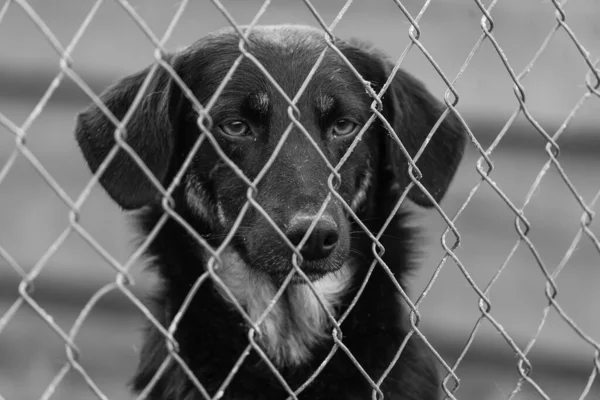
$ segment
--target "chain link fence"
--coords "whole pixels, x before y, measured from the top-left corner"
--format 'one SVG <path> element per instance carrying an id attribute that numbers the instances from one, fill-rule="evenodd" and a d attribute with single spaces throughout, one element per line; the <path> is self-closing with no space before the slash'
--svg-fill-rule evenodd
<path id="1" fill-rule="evenodd" d="M 591 53 L 578 38 L 577 27 L 571 24 L 565 2 L 553 0 L 536 5 L 554 12 L 553 26 L 523 69 L 517 70 L 495 36 L 494 9 L 499 1 L 484 2 L 473 0 L 480 17 L 479 36 L 456 74 L 447 74 L 424 44 L 425 31 L 420 22 L 427 13 L 431 2 L 393 2 L 399 11 L 398 18 L 405 24 L 409 42 L 397 59 L 392 73 L 381 92 L 374 92 L 334 44 L 337 26 L 353 6 L 352 0 L 342 4 L 331 22 L 324 21 L 316 5 L 307 0 L 301 2 L 314 18 L 314 25 L 321 27 L 328 46 L 312 69 L 298 93 L 286 94 L 246 46 L 248 34 L 272 5 L 270 0 L 262 2 L 245 33 L 231 13 L 237 5 L 213 0 L 209 2 L 240 35 L 240 55 L 209 102 L 201 105 L 165 60 L 167 42 L 190 6 L 189 1 L 177 2 L 176 11 L 163 35 L 156 35 L 133 5 L 124 0 L 116 2 L 133 21 L 151 44 L 155 61 L 130 110 L 122 121 L 118 121 L 102 103 L 96 92 L 74 68 L 73 52 L 92 23 L 104 2 L 95 0 L 70 42 L 61 41 L 27 0 L 8 0 L 0 7 L 0 28 L 11 8 L 21 8 L 43 35 L 59 57 L 60 70 L 22 123 L 16 123 L 0 110 L 0 123 L 12 141 L 11 151 L 0 159 L 0 196 L 4 193 L 3 184 L 20 158 L 27 161 L 67 208 L 68 225 L 29 269 L 0 240 L 0 267 L 18 277 L 18 296 L 0 314 L 0 342 L 19 312 L 28 306 L 64 343 L 66 361 L 52 375 L 41 393 L 35 394 L 41 399 L 52 399 L 69 374 L 79 374 L 88 389 L 101 399 L 111 399 L 81 361 L 85 351 L 76 343 L 93 311 L 104 298 L 115 292 L 120 293 L 163 334 L 170 351 L 152 382 L 137 398 L 143 399 L 171 363 L 179 364 L 206 399 L 211 398 L 179 355 L 174 334 L 190 300 L 209 278 L 227 289 L 214 272 L 222 251 L 231 239 L 248 209 L 255 207 L 287 243 L 288 239 L 256 201 L 257 186 L 277 156 L 276 150 L 255 179 L 250 181 L 218 147 L 210 129 L 210 109 L 243 58 L 250 60 L 289 104 L 288 112 L 290 120 L 282 141 L 295 129 L 311 141 L 311 136 L 299 122 L 296 103 L 327 52 L 335 52 L 363 83 L 372 100 L 371 117 L 338 165 L 331 165 L 325 155 L 320 155 L 331 170 L 329 182 L 330 193 L 319 212 L 320 217 L 329 201 L 336 197 L 360 225 L 360 220 L 335 190 L 338 172 L 368 127 L 376 120 L 381 120 L 393 134 L 400 149 L 407 155 L 399 138 L 379 111 L 382 96 L 408 55 L 416 52 L 425 57 L 444 83 L 446 109 L 438 123 L 450 114 L 456 115 L 469 133 L 471 157 L 464 161 L 460 172 L 473 167 L 477 174 L 468 191 L 451 208 L 435 204 L 436 215 L 444 224 L 441 234 L 441 252 L 417 297 L 412 298 L 395 282 L 399 295 L 409 304 L 411 329 L 404 343 L 412 336 L 421 337 L 437 360 L 442 371 L 442 387 L 445 399 L 469 398 L 458 396 L 459 382 L 470 378 L 457 372 L 473 347 L 477 335 L 492 335 L 481 332 L 492 327 L 512 352 L 518 377 L 512 384 L 512 389 L 495 398 L 518 399 L 525 391 L 534 398 L 555 399 L 535 377 L 531 354 L 552 315 L 559 316 L 587 352 L 586 380 L 577 393 L 570 393 L 568 398 L 587 399 L 599 398 L 597 377 L 600 372 L 600 338 L 583 327 L 562 305 L 558 279 L 585 240 L 595 249 L 594 269 L 600 265 L 600 241 L 594 230 L 594 210 L 600 196 L 600 186 L 592 196 L 583 195 L 561 160 L 561 140 L 579 111 L 589 103 L 600 101 L 600 74 L 598 54 Z M 73 81 L 118 127 L 115 133 L 117 144 L 84 188 L 75 195 L 69 194 L 28 145 L 28 133 L 60 87 Z M 119 150 L 127 152 L 150 178 L 163 195 L 163 216 L 152 232 L 124 262 L 113 255 L 80 220 L 82 210 L 97 186 L 99 178 Z M 166 70 L 199 112 L 198 125 L 202 133 L 173 181 L 164 188 L 124 140 L 124 127 L 144 96 L 152 76 L 161 68 Z M 134 285 L 133 267 L 169 217 L 182 225 L 213 257 L 208 270 L 195 282 L 184 304 L 169 326 L 162 326 L 146 307 Z M 247 201 L 222 246 L 215 250 L 173 209 L 171 195 L 200 145 L 207 139 L 214 145 L 222 158 L 248 185 Z M 41 279 L 51 260 L 71 235 L 78 235 L 112 267 L 113 280 L 94 292 L 69 326 L 59 323 L 43 301 L 36 298 L 36 282 Z M 530 112 L 525 81 L 557 36 L 566 34 L 588 72 L 581 79 L 580 98 L 573 104 L 557 129 L 550 130 Z M 514 109 L 490 142 L 481 138 L 460 109 L 461 99 L 460 80 L 484 46 L 491 46 L 512 86 Z M 485 281 L 472 277 L 475 266 L 465 263 L 460 252 L 464 231 L 460 227 L 461 217 L 484 188 L 489 189 L 510 213 L 515 232 L 512 246 L 501 259 L 490 260 L 495 272 Z M 471 290 L 478 308 L 477 319 L 468 326 L 468 336 L 451 358 L 442 354 L 422 327 L 422 305 L 435 285 L 450 285 L 439 278 L 450 265 L 456 266 L 462 277 L 462 286 L 449 289 Z M 524 340 L 515 338 L 495 314 L 491 291 L 516 255 L 525 250 L 530 256 L 529 270 L 534 265 L 540 274 L 535 276 L 544 286 L 545 304 L 537 315 L 535 332 Z M 553 266 L 544 260 L 532 235 L 535 228 L 528 215 L 545 179 L 554 172 L 575 201 L 568 204 L 580 214 L 579 224 L 559 262 Z M 544 143 L 545 159 L 523 197 L 510 196 L 496 178 L 495 152 L 515 122 L 522 117 Z M 319 373 L 318 369 L 300 389 L 293 391 L 256 342 L 255 336 L 272 305 L 256 322 L 245 316 L 250 325 L 248 345 L 218 393 L 226 393 L 227 386 L 246 357 L 254 350 L 259 354 L 294 400 Z M 336 320 L 330 313 L 335 344 L 328 359 L 336 352 L 344 352 L 361 372 L 362 368 L 341 339 L 341 324 L 350 310 Z M 372 234 L 363 226 L 373 242 L 373 269 L 378 262 L 395 279 L 379 255 L 384 251 L 378 240 L 392 218 L 391 214 L 381 232 Z M 409 190 L 415 186 L 426 192 L 415 163 L 418 156 L 409 162 L 410 182 L 395 209 L 402 205 Z M 374 398 L 381 398 L 380 384 L 386 378 L 363 375 L 372 386 Z M 484 236 L 487 228 L 481 227 L 471 235 Z M 291 278 L 291 273 L 275 298 L 280 297 Z M 395 362 L 402 356 L 403 347 L 395 350 Z M 72 132 L 47 132 L 47 134 L 72 136 Z M 593 310 L 598 314 L 598 303 L 586 305 Z M 430 133 L 418 155 L 434 133 L 439 124 Z M 434 322 L 431 331 L 445 329 Z M 585 188 L 599 183 L 590 179 Z M 303 275 L 294 256 L 294 267 Z M 12 399 L 4 396 L 0 386 L 0 399 Z M 242 305 L 236 304 L 239 311 L 245 315 Z M 65 281 L 64 291 L 70 290 Z"/>

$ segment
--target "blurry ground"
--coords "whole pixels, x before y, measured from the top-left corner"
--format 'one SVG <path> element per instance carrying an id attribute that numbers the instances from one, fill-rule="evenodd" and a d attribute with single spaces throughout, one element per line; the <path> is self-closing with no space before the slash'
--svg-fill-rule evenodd
<path id="1" fill-rule="evenodd" d="M 31 270 L 69 223 L 68 209 L 21 155 L 0 185 L 0 245 L 26 270 Z M 125 385 L 135 366 L 142 316 L 122 294 L 112 293 L 93 310 L 76 339 L 86 371 L 109 399 L 129 399 Z M 19 125 L 23 123 L 58 70 L 58 57 L 21 9 L 13 4 L 0 25 L 0 113 Z M 67 359 L 61 339 L 25 304 L 2 330 L 4 320 L 0 320 L 0 400 L 37 399 Z M 107 1 L 73 53 L 74 69 L 98 92 L 116 77 L 135 71 L 152 61 L 152 47 L 119 6 Z M 74 231 L 51 258 L 36 281 L 34 296 L 64 330 L 68 330 L 88 298 L 104 284 L 114 280 L 115 271 Z M 484 183 L 456 222 L 462 240 L 456 254 L 479 288 L 484 288 L 502 265 L 518 240 L 514 215 L 494 190 Z M 77 198 L 90 176 L 72 140 L 74 116 L 89 100 L 66 81 L 27 132 L 27 145 L 70 197 Z M 449 365 L 454 365 L 480 314 L 476 293 L 452 260 L 447 261 L 420 307 L 423 332 Z M 525 81 L 529 111 L 553 134 L 585 90 L 585 63 L 566 34 L 561 31 Z M 522 350 L 534 335 L 546 304 L 544 276 L 526 243 L 522 241 L 490 292 L 492 316 Z M 531 353 L 534 380 L 553 399 L 578 399 L 592 370 L 594 350 L 556 312 L 552 310 Z M 516 106 L 511 81 L 490 44 L 484 43 L 458 84 L 459 108 L 477 139 L 488 145 Z M 546 268 L 552 273 L 560 263 L 580 227 L 582 209 L 556 169 L 551 166 L 524 213 L 532 227 L 529 237 Z M 461 383 L 456 398 L 489 400 L 506 399 L 517 384 L 517 355 L 487 319 L 479 328 L 474 343 L 457 370 Z M 452 80 L 480 34 L 480 15 L 473 1 L 434 1 L 422 19 L 422 42 Z M 600 252 L 585 235 L 556 281 L 560 307 L 592 339 L 600 341 Z M 600 189 L 600 99 L 588 100 L 559 141 L 561 165 L 581 197 L 589 203 Z M 548 158 L 540 135 L 520 117 L 491 157 L 495 168 L 491 177 L 518 208 Z M 493 13 L 496 37 L 515 70 L 520 73 L 555 22 L 550 1 L 500 1 Z M 356 2 L 339 25 L 338 34 L 366 37 L 397 58 L 408 43 L 408 24 L 391 1 Z M 80 222 L 115 259 L 124 262 L 131 253 L 133 236 L 117 208 L 96 188 L 83 206 Z M 66 45 L 93 4 L 88 1 L 37 1 L 30 2 L 62 43 Z M 446 224 L 434 210 L 420 216 L 427 241 L 420 270 L 412 280 L 412 298 L 417 300 L 443 255 L 439 239 Z M 209 2 L 194 3 L 184 15 L 167 47 L 173 50 L 226 23 Z M 599 4 L 591 0 L 567 3 L 567 21 L 593 58 L 600 55 L 600 30 L 593 15 L 600 15 Z M 453 217 L 479 179 L 475 166 L 477 154 L 472 145 L 442 209 Z M 151 28 L 161 35 L 176 9 L 171 1 L 132 1 Z M 301 2 L 275 2 L 261 22 L 270 23 L 291 22 L 316 23 Z M 417 49 L 411 50 L 403 65 L 423 78 L 438 96 L 443 96 L 444 84 Z M 0 258 L 0 318 L 17 298 L 18 275 Z M 94 395 L 76 371 L 69 372 L 53 399 L 93 399 Z M 249 22 L 261 3 L 256 1 L 225 1 L 225 5 L 241 23 Z M 0 126 L 0 169 L 15 148 L 12 134 Z M 141 294 L 149 288 L 151 279 L 137 263 L 133 268 L 136 284 L 134 291 Z M 314 2 L 326 21 L 331 21 L 342 1 Z M 537 399 L 531 386 L 526 383 L 516 399 Z M 409 11 L 418 10 L 422 2 L 406 1 Z M 587 398 L 600 398 L 598 383 Z M 600 223 L 596 220 L 590 228 L 598 237 Z"/>

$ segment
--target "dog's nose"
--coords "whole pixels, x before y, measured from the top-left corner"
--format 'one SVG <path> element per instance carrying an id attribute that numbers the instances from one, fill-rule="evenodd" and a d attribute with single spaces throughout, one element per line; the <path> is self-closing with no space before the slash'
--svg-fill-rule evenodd
<path id="1" fill-rule="evenodd" d="M 336 247 L 339 238 L 338 227 L 334 220 L 330 217 L 324 215 L 319 219 L 303 247 L 299 250 L 303 258 L 308 261 L 322 259 L 330 255 Z M 314 219 L 314 215 L 301 214 L 293 218 L 286 233 L 288 238 L 294 245 L 298 245 L 307 232 Z"/>

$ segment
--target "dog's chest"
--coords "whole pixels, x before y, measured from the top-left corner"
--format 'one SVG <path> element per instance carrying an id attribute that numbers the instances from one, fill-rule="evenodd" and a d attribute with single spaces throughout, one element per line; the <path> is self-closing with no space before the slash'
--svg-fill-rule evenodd
<path id="1" fill-rule="evenodd" d="M 218 284 L 219 292 L 225 300 L 232 303 L 237 300 L 252 321 L 259 322 L 260 336 L 259 343 L 272 362 L 279 366 L 297 366 L 311 360 L 311 348 L 331 336 L 332 319 L 337 317 L 336 311 L 343 295 L 350 286 L 352 271 L 349 263 L 339 270 L 313 283 L 315 292 L 306 284 L 290 284 L 275 304 L 271 305 L 278 289 L 266 276 L 252 272 L 235 252 L 229 251 L 222 255 L 224 267 L 217 270 L 217 274 L 233 295 L 234 299 Z M 269 312 L 264 313 L 271 306 Z"/>

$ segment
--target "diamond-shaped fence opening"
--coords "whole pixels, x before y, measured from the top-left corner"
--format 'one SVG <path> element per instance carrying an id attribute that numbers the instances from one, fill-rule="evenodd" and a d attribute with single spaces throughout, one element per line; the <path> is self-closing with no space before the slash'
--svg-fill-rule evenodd
<path id="1" fill-rule="evenodd" d="M 197 3 L 186 1 L 144 7 L 129 1 L 93 1 L 69 41 L 58 40 L 56 18 L 69 18 L 40 1 L 8 0 L 0 7 L 0 33 L 15 10 L 41 33 L 58 57 L 58 70 L 33 100 L 18 95 L 18 84 L 27 85 L 29 71 L 19 71 L 24 80 L 0 79 L 0 253 L 0 372 L 0 399 L 37 398 L 122 398 L 126 392 L 123 374 L 133 375 L 135 353 L 121 344 L 139 345 L 129 316 L 148 320 L 161 335 L 167 347 L 160 367 L 137 398 L 145 398 L 164 374 L 183 374 L 191 381 L 200 398 L 226 398 L 229 385 L 251 353 L 257 354 L 291 399 L 300 398 L 337 352 L 348 358 L 371 388 L 373 398 L 383 398 L 381 386 L 413 337 L 420 338 L 439 367 L 442 398 L 512 399 L 597 398 L 600 387 L 600 328 L 597 322 L 600 243 L 595 211 L 600 200 L 598 121 L 600 98 L 599 42 L 589 43 L 579 37 L 600 10 L 591 0 L 571 11 L 567 2 L 551 1 L 525 7 L 514 1 L 470 2 L 468 6 L 452 2 L 381 1 L 374 7 L 350 0 L 328 4 L 306 0 L 280 5 L 268 0 L 250 7 L 242 3 L 207 1 L 205 7 L 239 34 L 239 55 L 209 100 L 202 105 L 168 61 L 169 41 L 183 24 L 190 43 L 206 32 L 191 28 L 204 14 L 195 15 Z M 341 202 L 347 214 L 372 240 L 370 269 L 361 287 L 366 286 L 373 270 L 380 269 L 388 276 L 407 309 L 410 329 L 384 372 L 374 377 L 367 372 L 344 341 L 344 325 L 363 289 L 341 315 L 334 315 L 302 269 L 299 250 L 332 200 Z M 250 178 L 223 152 L 212 130 L 211 109 L 242 61 L 252 63 L 287 104 L 289 123 L 273 153 L 258 174 Z M 111 20 L 102 14 L 110 3 L 111 11 L 126 15 L 152 48 L 154 61 L 129 110 L 119 121 L 97 95 L 97 83 L 88 83 L 77 70 L 77 47 L 90 45 L 89 30 L 95 19 Z M 296 274 L 300 275 L 317 298 L 331 326 L 332 348 L 323 362 L 300 386 L 292 387 L 258 341 L 262 325 Z M 210 393 L 181 356 L 175 334 L 194 297 L 207 288 L 207 281 L 221 289 L 248 323 L 248 344 L 216 392 Z M 327 54 L 334 54 L 353 72 L 372 100 L 371 115 L 337 165 L 332 164 L 303 125 L 297 103 Z M 165 74 L 194 107 L 200 136 L 171 182 L 164 186 L 127 142 L 127 124 L 147 96 L 154 75 Z M 305 137 L 329 169 L 329 194 L 301 242 L 295 247 L 257 199 L 259 185 L 280 155 L 281 149 L 292 133 Z M 245 214 L 254 208 L 293 251 L 292 270 L 262 315 L 250 316 L 215 270 L 222 267 L 224 251 L 239 230 Z M 380 232 L 371 232 L 339 194 L 340 172 L 371 124 L 381 123 L 407 161 L 409 181 Z M 174 207 L 172 195 L 202 144 L 210 142 L 225 165 L 247 185 L 245 204 L 220 246 L 214 249 Z M 135 266 L 169 219 L 176 222 L 211 255 L 207 269 L 192 283 L 181 308 L 163 324 L 142 301 L 148 285 Z M 162 215 L 149 234 L 128 253 L 111 239 L 122 223 L 103 223 L 104 205 L 96 202 L 91 225 L 82 210 L 97 198 L 98 182 L 117 155 L 127 153 L 162 195 Z M 431 71 L 442 87 L 445 110 L 413 159 L 381 110 L 382 100 L 399 68 L 408 68 L 411 54 L 418 54 L 423 68 Z M 296 94 L 286 92 L 248 46 L 248 36 L 258 24 L 288 22 L 300 10 L 311 19 L 299 20 L 320 28 L 327 45 Z M 83 105 L 81 99 L 95 104 L 115 126 L 115 145 L 94 174 L 75 190 L 67 178 L 76 155 L 29 144 L 38 141 L 72 142 L 72 125 L 63 131 L 46 131 L 45 113 L 71 101 L 72 115 Z M 435 206 L 426 219 L 427 233 L 439 231 L 439 241 L 426 246 L 416 290 L 406 293 L 382 257 L 385 248 L 380 241 L 397 211 L 409 206 L 408 191 L 421 191 Z M 445 117 L 455 115 L 467 132 L 470 145 L 455 183 L 456 189 L 440 206 L 427 191 L 416 163 Z M 395 51 L 394 67 L 382 88 L 377 92 L 336 45 L 335 39 L 347 20 L 378 33 L 403 28 L 405 42 L 388 33 L 389 48 Z M 528 83 L 558 35 L 567 36 L 571 63 L 584 71 L 577 86 L 564 98 L 576 100 L 544 115 L 528 99 Z M 32 257 L 36 244 L 28 242 L 28 232 L 46 231 L 43 218 L 23 218 L 33 210 L 26 205 L 42 191 L 60 199 L 61 230 L 49 230 L 41 256 Z M 543 26 L 553 23 L 541 41 L 535 40 L 535 52 L 514 63 L 507 48 L 529 38 L 496 33 L 503 24 L 527 33 L 518 23 L 543 19 Z M 471 98 L 474 73 L 487 82 L 509 82 L 512 98 L 500 113 L 497 98 Z M 442 38 L 452 16 L 464 15 L 470 29 L 456 30 L 457 50 L 436 47 L 432 37 Z M 103 276 L 90 281 L 76 263 L 61 268 L 69 254 L 84 255 L 86 263 L 102 265 Z M 40 177 L 34 191 L 29 188 L 18 161 L 25 161 Z M 486 61 L 499 76 L 476 70 L 474 61 L 486 46 Z M 42 345 L 51 333 L 65 351 L 61 358 L 55 345 Z M 66 84 L 79 93 L 73 97 L 55 97 Z M 17 121 L 10 111 L 20 103 L 28 111 Z M 0 51 L 9 59 L 11 47 L 0 41 Z M 166 28 L 160 35 L 152 26 L 158 19 Z M 448 55 L 454 57 L 455 68 L 446 68 Z M 244 25 L 233 18 L 246 12 Z M 546 84 L 551 87 L 561 77 L 553 76 Z M 73 250 L 72 239 L 86 251 Z M 98 40 L 115 35 L 105 31 Z M 214 23 L 204 15 L 208 27 Z"/>

